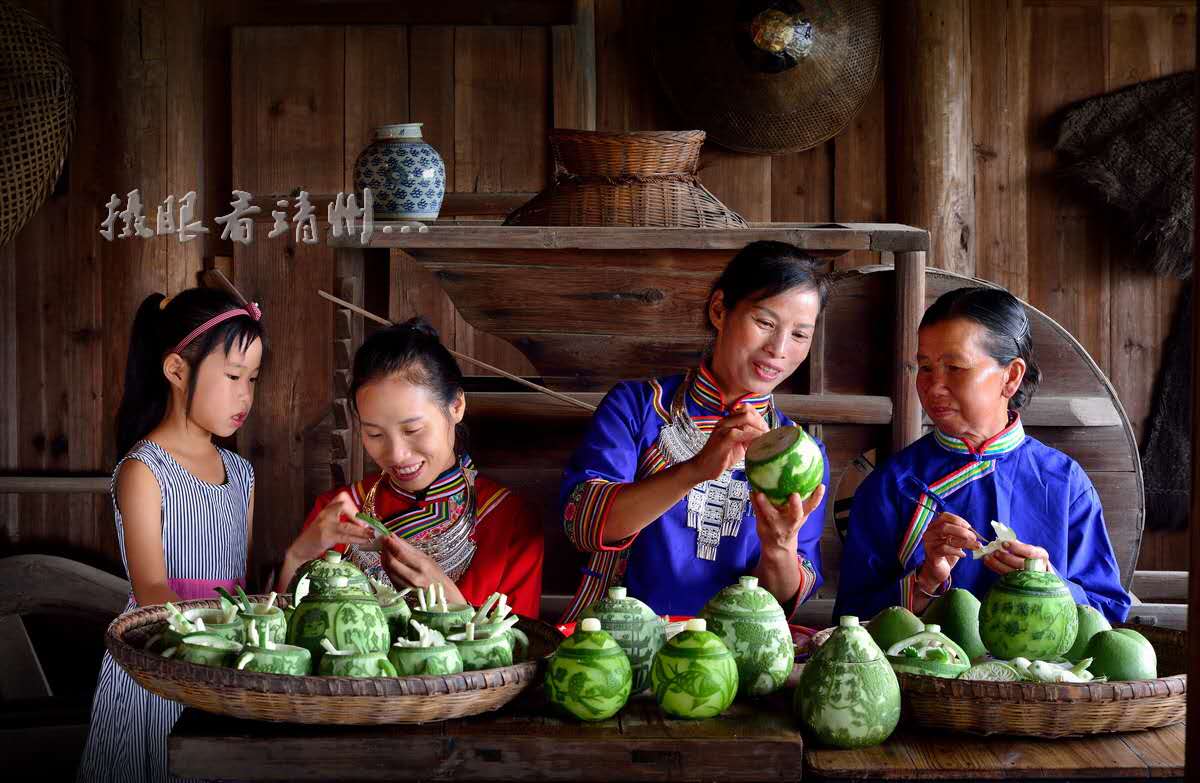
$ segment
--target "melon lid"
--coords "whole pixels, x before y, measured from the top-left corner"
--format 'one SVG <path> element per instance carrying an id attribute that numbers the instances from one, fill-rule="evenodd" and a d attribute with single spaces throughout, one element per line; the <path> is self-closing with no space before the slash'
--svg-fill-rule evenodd
<path id="1" fill-rule="evenodd" d="M 844 615 L 839 618 L 839 623 L 829 638 L 814 655 L 813 661 L 819 660 L 826 663 L 844 663 L 848 664 L 867 663 L 886 660 L 884 654 L 865 628 L 861 625 L 857 616 Z"/>

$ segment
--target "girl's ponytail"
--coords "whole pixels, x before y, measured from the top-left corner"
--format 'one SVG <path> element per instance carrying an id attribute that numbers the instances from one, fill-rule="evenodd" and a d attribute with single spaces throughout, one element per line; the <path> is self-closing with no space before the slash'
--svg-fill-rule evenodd
<path id="1" fill-rule="evenodd" d="M 162 303 L 165 298 L 160 292 L 146 297 L 138 308 L 131 330 L 123 395 L 117 412 L 116 431 L 118 455 L 125 455 L 134 444 L 150 432 L 165 415 L 169 392 L 168 384 L 162 370 L 163 351 L 162 342 Z"/>

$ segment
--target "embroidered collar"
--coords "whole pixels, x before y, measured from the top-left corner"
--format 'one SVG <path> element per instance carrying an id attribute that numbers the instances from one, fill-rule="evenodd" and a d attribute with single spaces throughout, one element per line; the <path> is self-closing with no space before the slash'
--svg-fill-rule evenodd
<path id="1" fill-rule="evenodd" d="M 744 395 L 727 405 L 723 394 L 706 362 L 702 362 L 697 372 L 693 373 L 693 381 L 688 391 L 688 397 L 706 412 L 722 417 L 730 413 L 737 404 L 748 404 L 755 408 L 762 416 L 766 416 L 772 405 L 772 395 Z"/>
<path id="2" fill-rule="evenodd" d="M 448 499 L 463 492 L 467 487 L 467 477 L 464 472 L 475 468 L 469 456 L 464 454 L 460 457 L 459 462 L 439 475 L 430 485 L 423 490 L 412 492 L 401 489 L 388 476 L 388 485 L 390 489 L 401 497 L 405 499 L 422 505 Z"/>
<path id="3" fill-rule="evenodd" d="M 934 430 L 935 439 L 942 448 L 952 452 L 970 455 L 977 458 L 994 458 L 1011 452 L 1017 449 L 1025 441 L 1025 434 L 1019 415 L 1015 412 L 1010 412 L 1009 424 L 1000 432 L 982 444 L 979 449 L 974 449 L 963 439 L 945 434 L 939 430 Z"/>

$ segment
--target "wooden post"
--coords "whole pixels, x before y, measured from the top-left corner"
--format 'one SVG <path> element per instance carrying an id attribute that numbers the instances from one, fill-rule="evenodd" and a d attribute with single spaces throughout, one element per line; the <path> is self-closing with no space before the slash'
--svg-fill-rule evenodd
<path id="1" fill-rule="evenodd" d="M 969 6 L 967 0 L 897 0 L 886 4 L 890 72 L 899 76 L 890 83 L 888 112 L 893 144 L 889 182 L 893 188 L 889 198 L 896 221 L 929 228 L 932 265 L 972 277 L 975 273 L 974 155 L 971 118 Z"/>
<path id="2" fill-rule="evenodd" d="M 1200 569 L 1200 465 L 1200 381 L 1196 368 L 1200 367 L 1200 319 L 1192 317 L 1192 435 L 1190 546 L 1189 572 Z M 1200 683 L 1200 578 L 1191 578 L 1190 583 L 1188 613 L 1189 644 L 1190 650 L 1188 671 L 1190 683 Z M 1192 717 L 1192 723 L 1186 734 L 1185 779 L 1195 779 L 1200 773 L 1200 691 L 1193 686 L 1188 693 L 1188 712 Z M 1191 283 L 1193 313 L 1200 300 L 1200 275 L 1193 272 Z M 1193 190 L 1194 207 L 1200 207 L 1200 165 L 1193 170 L 1194 183 Z M 1194 123 L 1193 151 L 1200 152 L 1200 123 Z M 1193 247 L 1200 247 L 1200 224 L 1193 220 Z M 1196 40 L 1200 45 L 1200 16 L 1196 18 Z M 1194 86 L 1196 98 L 1200 101 L 1200 78 Z"/>
<path id="3" fill-rule="evenodd" d="M 554 127 L 596 130 L 596 89 L 595 0 L 574 0 L 574 24 L 551 27 L 552 59 L 552 95 Z"/>
<path id="4" fill-rule="evenodd" d="M 363 318 L 344 308 L 338 308 L 335 313 L 334 328 L 334 397 L 333 404 L 334 422 L 331 434 L 331 469 L 334 486 L 351 483 L 361 478 L 363 470 L 363 455 L 357 423 L 352 414 L 348 394 L 354 354 L 362 343 L 364 334 Z M 373 251 L 355 248 L 343 248 L 336 250 L 337 296 L 361 307 L 363 303 L 363 281 L 368 257 Z"/>
<path id="5" fill-rule="evenodd" d="M 921 409 L 914 382 L 914 359 L 917 348 L 917 331 L 925 307 L 925 252 L 895 253 L 895 263 L 897 340 L 893 376 L 895 381 L 893 423 L 893 453 L 897 452 L 921 437 L 922 423 Z"/>

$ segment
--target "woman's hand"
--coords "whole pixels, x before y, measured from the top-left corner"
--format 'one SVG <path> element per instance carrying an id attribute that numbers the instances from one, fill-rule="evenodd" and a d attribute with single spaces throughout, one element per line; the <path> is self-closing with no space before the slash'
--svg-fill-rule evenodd
<path id="1" fill-rule="evenodd" d="M 375 530 L 355 518 L 358 510 L 348 492 L 340 491 L 322 510 L 312 524 L 306 528 L 288 549 L 288 558 L 300 564 L 321 556 L 329 549 L 337 545 L 368 544 L 374 540 Z"/>
<path id="2" fill-rule="evenodd" d="M 442 583 L 448 603 L 467 603 L 455 584 L 444 572 L 434 559 L 397 535 L 390 535 L 382 538 L 381 555 L 382 563 L 394 585 L 398 587 L 426 588 L 431 584 Z"/>
<path id="3" fill-rule="evenodd" d="M 820 504 L 825 494 L 825 485 L 821 484 L 805 500 L 801 500 L 800 495 L 794 492 L 783 505 L 775 505 L 762 492 L 752 492 L 752 501 L 754 506 L 758 536 L 762 550 L 784 549 L 792 553 L 796 551 L 798 532 L 805 523 L 807 519 Z"/>
<path id="4" fill-rule="evenodd" d="M 927 528 L 922 540 L 925 556 L 924 561 L 918 572 L 918 580 L 920 588 L 931 594 L 950 576 L 952 570 L 959 560 L 966 556 L 965 550 L 973 550 L 981 548 L 977 535 L 971 527 L 962 517 L 942 511 Z"/>
<path id="5" fill-rule="evenodd" d="M 1018 541 L 1003 542 L 1003 548 L 989 554 L 982 560 L 985 566 L 996 573 L 1002 575 L 1015 570 L 1023 570 L 1025 558 L 1034 558 L 1041 559 L 1045 562 L 1047 570 L 1053 571 L 1047 551 L 1043 548 L 1031 545 Z"/>
<path id="6" fill-rule="evenodd" d="M 746 450 L 751 442 L 770 430 L 766 422 L 753 406 L 739 405 L 732 414 L 720 421 L 713 430 L 702 450 L 686 463 L 691 469 L 696 484 L 704 481 L 717 479 L 725 471 L 744 458 Z"/>

